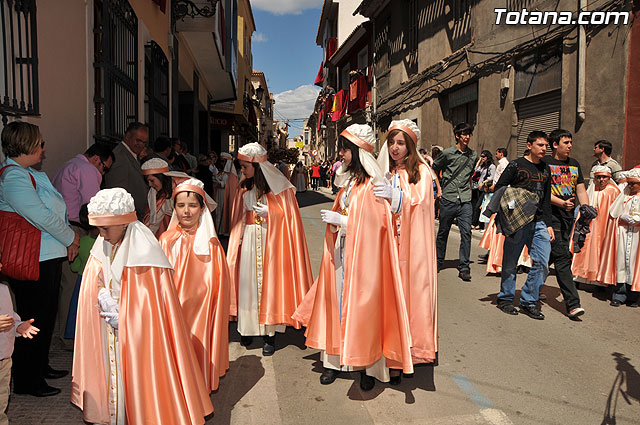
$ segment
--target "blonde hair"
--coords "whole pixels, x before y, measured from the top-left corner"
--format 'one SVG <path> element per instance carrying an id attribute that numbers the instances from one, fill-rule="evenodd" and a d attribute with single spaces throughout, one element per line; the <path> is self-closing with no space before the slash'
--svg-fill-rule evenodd
<path id="1" fill-rule="evenodd" d="M 2 151 L 6 157 L 14 158 L 24 154 L 25 155 L 33 154 L 37 149 L 42 139 L 38 126 L 36 125 L 21 121 L 15 121 L 6 125 L 1 133 Z"/>

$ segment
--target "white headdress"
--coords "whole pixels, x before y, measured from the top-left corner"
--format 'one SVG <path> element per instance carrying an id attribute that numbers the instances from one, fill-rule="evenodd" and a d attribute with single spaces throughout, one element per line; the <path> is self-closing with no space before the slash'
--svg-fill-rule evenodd
<path id="1" fill-rule="evenodd" d="M 388 129 L 388 134 L 395 130 L 401 131 L 409 136 L 414 143 L 417 150 L 418 143 L 420 140 L 421 132 L 417 125 L 412 121 L 408 119 L 404 119 L 402 120 L 392 121 Z M 378 163 L 383 171 L 385 173 L 390 172 L 389 167 L 388 136 L 387 139 L 382 147 L 378 156 Z M 419 154 L 418 155 L 419 160 L 431 170 L 429 163 Z M 431 176 L 434 176 L 433 172 Z"/>
<path id="2" fill-rule="evenodd" d="M 231 173 L 235 175 L 237 178 L 238 174 L 233 161 L 233 157 L 230 153 L 224 152 L 220 153 L 220 157 L 226 159 L 225 167 L 224 168 L 224 172 Z"/>
<path id="3" fill-rule="evenodd" d="M 91 250 L 91 255 L 101 262 L 105 284 L 110 288 L 112 279 L 119 285 L 124 267 L 148 266 L 166 268 L 172 268 L 154 235 L 148 228 L 137 220 L 135 214 L 135 207 L 133 197 L 124 189 L 118 188 L 100 190 L 88 203 L 89 220 L 92 225 L 104 227 L 127 224 L 127 229 L 115 256 L 111 262 L 111 255 L 115 247 L 101 236 L 98 237 Z"/>
<path id="4" fill-rule="evenodd" d="M 265 148 L 259 144 L 254 142 L 245 145 L 239 148 L 238 153 L 238 159 L 245 161 L 259 163 L 260 168 L 272 192 L 277 195 L 285 190 L 295 188 L 290 182 L 273 164 L 268 161 L 267 152 Z"/>
<path id="5" fill-rule="evenodd" d="M 372 128 L 368 125 L 364 124 L 352 124 L 342 131 L 340 135 L 359 147 L 358 153 L 360 162 L 366 171 L 371 177 L 374 184 L 380 183 L 384 183 L 384 176 L 372 153 L 373 153 L 376 141 L 376 138 Z M 347 165 L 344 164 L 337 170 L 334 182 L 338 187 L 344 187 L 351 176 L 351 172 L 347 172 Z"/>
<path id="6" fill-rule="evenodd" d="M 626 182 L 620 185 L 621 189 L 624 185 L 623 191 L 613 203 L 610 208 L 610 213 L 611 217 L 616 218 L 623 214 L 624 210 L 624 204 L 625 198 L 631 194 L 630 189 Z M 630 179 L 636 181 L 640 181 L 640 168 L 634 168 L 629 170 L 619 173 L 619 179 Z"/>
<path id="7" fill-rule="evenodd" d="M 203 208 L 196 233 L 194 243 L 194 252 L 198 255 L 210 255 L 210 249 L 209 242 L 211 238 L 217 237 L 212 217 L 211 208 Z M 199 194 L 207 204 L 214 201 L 204 192 L 204 183 L 197 179 L 191 178 L 178 185 L 174 190 L 174 199 L 179 193 L 186 192 L 193 192 Z M 168 227 L 168 231 L 174 229 L 179 224 L 175 209 Z"/>

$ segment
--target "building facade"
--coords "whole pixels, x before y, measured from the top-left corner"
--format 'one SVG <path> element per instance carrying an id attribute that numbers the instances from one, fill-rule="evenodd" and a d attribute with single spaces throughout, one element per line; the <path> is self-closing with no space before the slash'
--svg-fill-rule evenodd
<path id="1" fill-rule="evenodd" d="M 432 145 L 451 146 L 454 142 L 452 127 L 461 122 L 469 122 L 475 126 L 472 148 L 480 150 L 507 147 L 511 160 L 525 151 L 527 134 L 534 129 L 548 131 L 563 127 L 574 134 L 573 156 L 586 168 L 591 165 L 593 144 L 602 138 L 613 143 L 613 157 L 627 168 L 640 163 L 640 152 L 637 148 L 638 98 L 629 96 L 639 91 L 636 65 L 640 54 L 638 30 L 629 26 L 634 14 L 638 16 L 638 5 L 628 0 L 612 0 L 582 9 L 597 12 L 630 12 L 627 26 L 623 22 L 595 25 L 556 24 L 542 25 L 509 25 L 496 23 L 498 9 L 509 11 L 533 10 L 554 12 L 569 11 L 577 17 L 578 3 L 562 0 L 558 2 L 537 1 L 459 0 L 451 2 L 431 2 L 420 0 L 363 0 L 357 11 L 372 20 L 374 47 L 374 76 L 373 110 L 380 137 L 385 138 L 384 130 L 392 119 L 405 118 L 414 120 L 423 131 L 420 146 L 428 149 Z"/>

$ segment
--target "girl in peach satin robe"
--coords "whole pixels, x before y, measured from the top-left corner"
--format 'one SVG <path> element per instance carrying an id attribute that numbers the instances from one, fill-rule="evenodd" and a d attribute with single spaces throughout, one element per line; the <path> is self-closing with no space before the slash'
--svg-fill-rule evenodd
<path id="1" fill-rule="evenodd" d="M 427 162 L 418 154 L 416 145 L 420 137 L 420 131 L 416 124 L 409 120 L 391 121 L 386 141 L 381 150 L 378 161 L 383 172 L 387 172 L 387 184 L 375 186 L 374 193 L 379 197 L 389 201 L 396 225 L 400 266 L 413 343 L 411 351 L 414 364 L 421 363 L 434 363 L 438 349 L 437 274 L 435 243 L 435 215 L 433 203 L 433 180 L 435 176 Z M 391 384 L 400 383 L 401 374 L 397 371 L 391 371 Z"/>
<path id="2" fill-rule="evenodd" d="M 85 268 L 79 297 L 72 377 L 71 402 L 82 410 L 84 421 L 100 424 L 203 424 L 205 416 L 213 411 L 182 314 L 180 304 L 173 280 L 171 266 L 154 236 L 146 226 L 136 220 L 133 198 L 123 188 L 101 190 L 88 204 L 90 223 L 99 228 L 100 234 L 91 251 L 91 255 Z"/>
<path id="3" fill-rule="evenodd" d="M 224 198 L 222 205 L 223 212 L 222 217 L 222 225 L 220 233 L 222 235 L 228 235 L 230 231 L 231 227 L 232 208 L 235 197 L 239 187 L 237 170 L 236 169 L 233 162 L 233 158 L 230 153 L 222 152 L 219 157 L 226 159 L 226 162 L 224 168 L 224 172 L 227 176 L 225 185 Z"/>
<path id="4" fill-rule="evenodd" d="M 300 329 L 300 323 L 291 317 L 311 285 L 312 275 L 304 230 L 297 201 L 295 197 L 295 189 L 276 167 L 267 160 L 267 151 L 258 143 L 251 143 L 241 147 L 238 154 L 244 179 L 234 201 L 232 223 L 227 256 L 231 278 L 231 301 L 230 314 L 237 317 L 237 325 L 243 346 L 251 344 L 252 336 L 264 336 L 263 355 L 272 355 L 275 350 L 275 332 L 284 332 L 287 325 Z"/>
<path id="5" fill-rule="evenodd" d="M 375 386 L 374 377 L 383 382 L 389 382 L 388 367 L 401 368 L 407 373 L 412 373 L 411 336 L 398 255 L 393 218 L 388 203 L 376 199 L 373 190 L 373 183 L 385 180 L 372 154 L 375 136 L 368 125 L 353 124 L 341 133 L 339 150 L 344 163 L 335 175 L 335 184 L 341 188 L 331 210 L 322 210 L 322 218 L 326 225 L 323 254 L 319 276 L 293 317 L 306 325 L 306 345 L 321 350 L 324 370 L 320 378 L 322 385 L 334 382 L 340 371 L 360 370 L 360 388 L 366 392 Z"/>
<path id="6" fill-rule="evenodd" d="M 184 319 L 191 332 L 191 340 L 208 390 L 213 391 L 218 388 L 219 380 L 229 367 L 229 347 L 228 336 L 230 279 L 225 253 L 216 235 L 210 209 L 206 207 L 205 201 L 208 197 L 204 191 L 204 184 L 196 179 L 190 179 L 175 187 L 174 196 L 175 211 L 168 229 L 158 240 L 175 271 L 174 280 L 180 301 Z"/>
<path id="7" fill-rule="evenodd" d="M 575 280 L 582 282 L 601 285 L 616 285 L 616 263 L 617 227 L 615 219 L 611 218 L 609 212 L 611 206 L 621 192 L 611 177 L 612 173 L 609 167 L 595 166 L 594 171 L 594 177 L 587 191 L 590 205 L 597 209 L 598 215 L 590 222 L 590 232 L 586 236 L 584 244 L 579 253 L 573 254 L 572 271 Z M 573 239 L 570 243 L 571 252 L 573 253 Z"/>
<path id="8" fill-rule="evenodd" d="M 141 167 L 143 175 L 149 186 L 148 197 L 148 208 L 143 218 L 143 223 L 148 226 L 157 238 L 167 229 L 172 215 L 173 209 L 171 201 L 171 194 L 174 187 L 182 181 L 186 180 L 189 176 L 182 172 L 170 171 L 168 163 L 160 158 L 153 158 L 143 163 Z"/>

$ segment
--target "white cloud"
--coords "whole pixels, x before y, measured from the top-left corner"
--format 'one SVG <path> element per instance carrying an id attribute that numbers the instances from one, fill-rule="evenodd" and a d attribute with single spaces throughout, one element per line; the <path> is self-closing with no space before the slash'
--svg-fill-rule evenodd
<path id="1" fill-rule="evenodd" d="M 287 119 L 291 120 L 297 118 L 308 118 L 312 111 L 320 88 L 311 84 L 307 84 L 299 87 L 293 90 L 288 90 L 274 95 L 275 105 L 274 118 L 282 123 Z M 302 127 L 302 120 L 291 121 L 290 135 L 292 136 L 300 134 L 301 130 L 292 126 Z"/>
<path id="2" fill-rule="evenodd" d="M 323 0 L 252 0 L 251 4 L 253 8 L 269 12 L 276 15 L 292 14 L 297 15 L 301 14 L 303 10 L 316 8 L 320 8 L 323 4 Z"/>
<path id="3" fill-rule="evenodd" d="M 265 34 L 264 34 L 260 32 L 255 32 L 252 37 L 253 42 L 256 43 L 260 43 L 267 42 L 268 40 L 268 39 Z"/>

